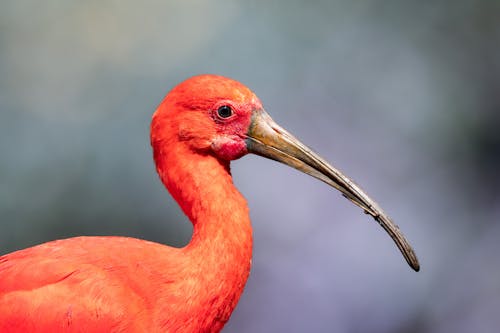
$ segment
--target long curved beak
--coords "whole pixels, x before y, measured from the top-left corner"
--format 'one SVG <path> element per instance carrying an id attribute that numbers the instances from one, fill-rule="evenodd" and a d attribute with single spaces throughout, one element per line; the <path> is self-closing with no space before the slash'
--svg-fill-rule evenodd
<path id="1" fill-rule="evenodd" d="M 246 140 L 247 150 L 252 153 L 281 162 L 323 181 L 341 192 L 344 196 L 373 217 L 391 237 L 408 263 L 415 271 L 419 271 L 420 267 L 419 262 L 414 251 L 398 227 L 380 207 L 356 184 L 337 169 L 330 165 L 326 161 L 273 121 L 271 117 L 263 110 L 254 110 Z"/>

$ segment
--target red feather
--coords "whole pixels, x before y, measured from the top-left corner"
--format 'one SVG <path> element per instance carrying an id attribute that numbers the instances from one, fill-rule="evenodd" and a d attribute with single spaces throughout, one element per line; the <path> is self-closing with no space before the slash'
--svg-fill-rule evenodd
<path id="1" fill-rule="evenodd" d="M 164 100 L 154 115 L 151 127 L 151 138 L 157 170 L 163 182 L 193 223 L 194 229 L 191 242 L 185 248 L 175 248 L 139 239 L 120 237 L 80 237 L 50 242 L 0 257 L 0 332 L 218 332 L 228 320 L 242 292 L 250 270 L 252 246 L 252 235 L 247 205 L 244 199 L 234 186 L 229 171 L 229 162 L 207 153 L 212 137 L 222 132 L 209 112 L 221 99 L 236 104 L 243 115 L 241 122 L 226 132 L 246 131 L 250 121 L 250 112 L 259 101 L 252 92 L 236 81 L 210 75 L 194 77 L 177 86 Z"/>

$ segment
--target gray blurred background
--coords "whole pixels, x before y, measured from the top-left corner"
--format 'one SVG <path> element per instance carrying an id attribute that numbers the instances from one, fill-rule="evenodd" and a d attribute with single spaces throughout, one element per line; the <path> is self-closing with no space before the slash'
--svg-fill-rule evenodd
<path id="1" fill-rule="evenodd" d="M 162 98 L 177 82 L 199 73 L 218 73 L 241 81 L 256 92 L 273 118 L 359 183 L 394 218 L 414 246 L 423 266 L 420 273 L 411 271 L 389 238 L 378 225 L 327 185 L 274 162 L 250 155 L 232 163 L 234 181 L 249 201 L 254 229 L 254 252 L 253 269 L 244 294 L 224 332 L 499 332 L 500 322 L 500 1 L 348 1 L 236 1 L 3 1 L 0 12 L 0 254 L 48 241 L 79 235 L 127 235 L 179 246 L 188 243 L 192 227 L 156 177 L 149 141 L 149 119 Z"/>

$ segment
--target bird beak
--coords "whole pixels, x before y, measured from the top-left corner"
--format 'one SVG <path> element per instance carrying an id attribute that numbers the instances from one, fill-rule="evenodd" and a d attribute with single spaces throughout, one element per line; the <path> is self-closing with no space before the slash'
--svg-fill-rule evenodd
<path id="1" fill-rule="evenodd" d="M 247 134 L 246 142 L 247 150 L 252 153 L 281 162 L 312 176 L 326 183 L 340 191 L 345 197 L 364 210 L 365 214 L 370 214 L 392 238 L 408 263 L 415 271 L 419 271 L 420 266 L 414 251 L 398 227 L 368 195 L 356 184 L 337 169 L 330 165 L 322 158 L 277 124 L 271 118 L 263 109 L 253 111 L 250 127 Z"/>

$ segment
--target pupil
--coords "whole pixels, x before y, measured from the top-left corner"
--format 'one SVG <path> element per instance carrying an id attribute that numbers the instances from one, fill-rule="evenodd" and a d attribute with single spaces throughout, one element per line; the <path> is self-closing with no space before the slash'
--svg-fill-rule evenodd
<path id="1" fill-rule="evenodd" d="M 233 112 L 232 113 L 232 109 L 228 106 L 221 106 L 218 110 L 218 115 L 222 118 L 227 118 L 231 116 Z"/>

